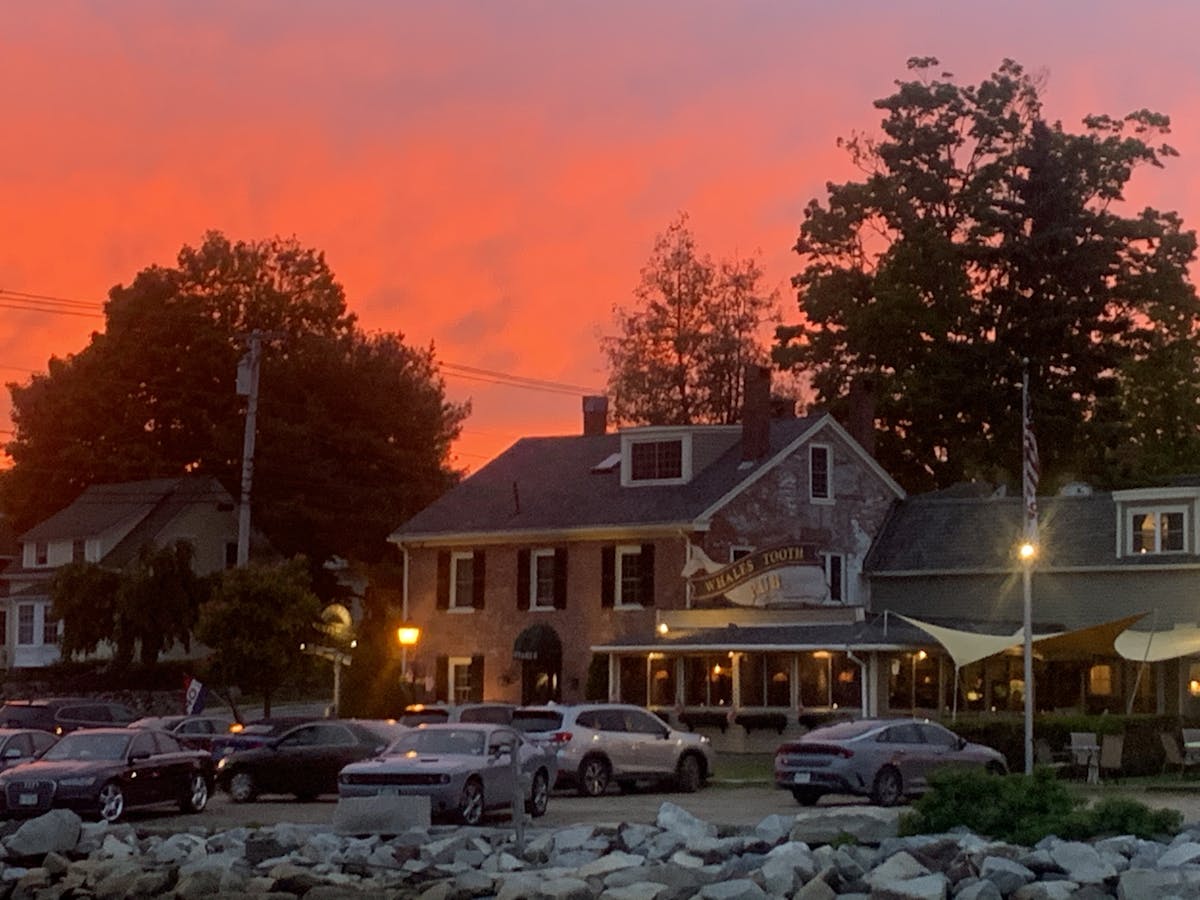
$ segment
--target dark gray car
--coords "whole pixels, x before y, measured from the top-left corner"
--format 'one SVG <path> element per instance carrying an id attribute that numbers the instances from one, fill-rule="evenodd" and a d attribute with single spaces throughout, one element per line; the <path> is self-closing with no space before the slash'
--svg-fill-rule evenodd
<path id="1" fill-rule="evenodd" d="M 813 805 L 823 796 L 832 793 L 868 796 L 879 805 L 889 806 L 928 790 L 928 775 L 935 768 L 950 765 L 973 767 L 1004 775 L 1008 768 L 1004 756 L 992 748 L 969 742 L 935 722 L 908 719 L 862 719 L 814 729 L 798 740 L 785 743 L 776 750 L 774 765 L 776 787 L 791 791 L 798 803 Z"/>

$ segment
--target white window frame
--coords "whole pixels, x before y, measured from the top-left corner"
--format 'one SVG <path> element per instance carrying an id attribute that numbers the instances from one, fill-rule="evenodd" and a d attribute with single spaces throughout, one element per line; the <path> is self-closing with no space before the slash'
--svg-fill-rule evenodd
<path id="1" fill-rule="evenodd" d="M 555 607 L 554 587 L 556 556 L 554 548 L 541 548 L 531 551 L 530 556 L 529 589 L 529 610 L 534 611 L 553 611 Z M 540 598 L 538 594 L 538 568 L 539 560 L 550 560 L 551 572 L 551 581 L 549 598 Z"/>
<path id="2" fill-rule="evenodd" d="M 822 556 L 824 572 L 830 601 L 843 604 L 848 603 L 846 576 L 846 560 L 844 555 L 839 553 L 824 553 Z M 836 598 L 833 593 L 833 576 L 835 567 L 839 576 L 840 596 Z"/>
<path id="3" fill-rule="evenodd" d="M 752 545 L 736 544 L 729 547 L 729 563 L 733 563 L 746 556 L 751 555 L 755 549 Z"/>
<path id="4" fill-rule="evenodd" d="M 449 593 L 447 605 L 449 610 L 462 612 L 469 611 L 474 611 L 474 553 L 469 551 L 453 551 L 450 556 Z M 458 601 L 459 578 L 458 580 L 459 563 L 464 562 L 471 568 L 472 588 L 470 597 L 462 605 Z"/>
<path id="5" fill-rule="evenodd" d="M 45 541 L 38 541 L 34 543 L 34 567 L 45 567 L 49 566 L 49 543 Z"/>
<path id="6" fill-rule="evenodd" d="M 621 483 L 623 487 L 632 487 L 686 484 L 691 481 L 693 470 L 693 446 L 691 433 L 665 429 L 660 431 L 648 428 L 638 430 L 637 436 L 623 435 L 622 440 L 621 467 Z M 681 473 L 679 477 L 652 479 L 634 479 L 632 469 L 633 445 L 638 444 L 679 442 L 681 457 Z"/>
<path id="7" fill-rule="evenodd" d="M 452 705 L 461 703 L 470 702 L 470 671 L 472 663 L 472 657 L 449 657 L 447 661 L 447 702 Z M 467 671 L 467 682 L 465 687 L 466 695 L 462 698 L 457 697 L 457 693 L 460 688 L 455 677 L 456 669 L 464 666 Z"/>
<path id="8" fill-rule="evenodd" d="M 809 444 L 809 470 L 808 474 L 809 490 L 809 498 L 812 503 L 819 504 L 829 504 L 834 502 L 833 451 L 831 444 Z M 817 486 L 813 462 L 816 451 L 822 451 L 825 456 L 825 496 L 818 496 L 815 490 Z"/>
<path id="9" fill-rule="evenodd" d="M 1155 505 L 1132 507 L 1128 508 L 1125 515 L 1126 533 L 1124 545 L 1127 556 L 1186 554 L 1189 548 L 1191 537 L 1189 533 L 1188 507 L 1183 505 Z M 1161 520 L 1163 515 L 1177 515 L 1181 517 L 1182 525 L 1182 546 L 1178 549 L 1162 549 L 1162 538 L 1163 532 Z M 1148 515 L 1154 516 L 1155 525 L 1154 532 L 1154 548 L 1138 551 L 1134 549 L 1134 536 L 1142 531 L 1134 523 Z"/>
<path id="10" fill-rule="evenodd" d="M 40 646 L 37 640 L 39 635 L 37 610 L 39 604 L 31 603 L 22 603 L 17 605 L 15 645 L 22 647 Z M 28 640 L 24 639 L 23 631 L 26 625 L 23 619 L 25 612 L 28 612 L 28 627 L 29 631 Z"/>
<path id="11" fill-rule="evenodd" d="M 623 561 L 626 556 L 642 557 L 642 545 L 617 545 L 615 549 L 614 580 L 614 609 L 645 609 L 644 605 L 640 602 L 625 602 L 623 595 Z"/>

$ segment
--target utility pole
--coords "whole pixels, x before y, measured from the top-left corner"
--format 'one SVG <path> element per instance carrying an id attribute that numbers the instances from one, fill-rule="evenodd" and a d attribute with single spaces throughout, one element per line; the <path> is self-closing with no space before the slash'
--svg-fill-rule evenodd
<path id="1" fill-rule="evenodd" d="M 237 567 L 245 567 L 249 562 L 250 504 L 256 431 L 256 423 L 261 355 L 262 332 L 256 328 L 247 338 L 247 350 L 239 362 L 237 376 L 237 393 L 248 398 L 244 436 L 238 528 Z"/>

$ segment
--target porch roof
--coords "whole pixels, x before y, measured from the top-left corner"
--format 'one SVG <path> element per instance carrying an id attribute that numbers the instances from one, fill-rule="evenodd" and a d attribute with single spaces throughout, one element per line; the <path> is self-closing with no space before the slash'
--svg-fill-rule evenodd
<path id="1" fill-rule="evenodd" d="M 929 647 L 937 644 L 925 632 L 906 622 L 894 618 L 885 623 L 881 616 L 870 620 L 858 622 L 802 625 L 741 626 L 731 624 L 722 627 L 693 629 L 660 636 L 634 635 L 591 647 L 591 651 L 612 653 L 741 651 L 752 652 L 804 652 L 826 650 L 872 652 L 906 650 L 918 647 Z"/>

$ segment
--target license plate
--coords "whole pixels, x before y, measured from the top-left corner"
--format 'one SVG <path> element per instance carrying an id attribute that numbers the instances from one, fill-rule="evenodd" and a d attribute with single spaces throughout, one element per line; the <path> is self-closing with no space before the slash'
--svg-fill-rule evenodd
<path id="1" fill-rule="evenodd" d="M 794 774 L 793 779 L 794 783 L 809 783 L 811 779 L 811 774 L 806 772 L 799 772 Z"/>
<path id="2" fill-rule="evenodd" d="M 35 793 L 23 793 L 19 795 L 18 801 L 19 805 L 26 806 L 36 806 L 38 803 L 38 795 Z"/>

